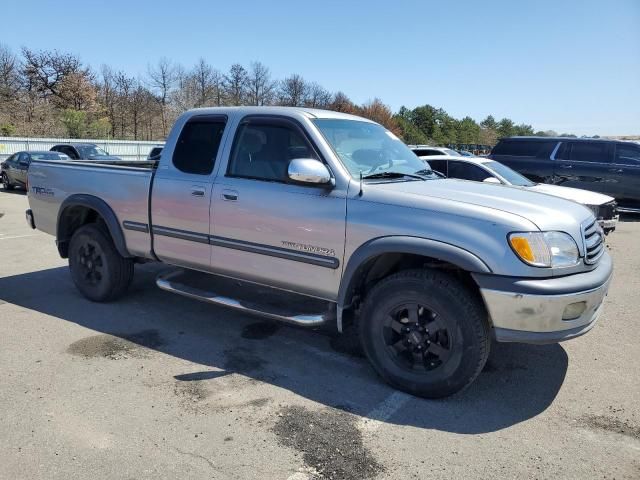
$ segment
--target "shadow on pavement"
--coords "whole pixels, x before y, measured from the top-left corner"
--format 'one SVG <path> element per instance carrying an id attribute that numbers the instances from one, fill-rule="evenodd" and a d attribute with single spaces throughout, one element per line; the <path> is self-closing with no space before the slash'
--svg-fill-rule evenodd
<path id="1" fill-rule="evenodd" d="M 7 190 L 3 188 L 0 188 L 0 192 L 10 194 L 16 194 L 26 196 L 27 194 L 27 190 L 19 187 L 13 187 L 15 188 L 11 190 Z"/>
<path id="2" fill-rule="evenodd" d="M 354 414 L 395 424 L 467 434 L 491 432 L 525 421 L 543 412 L 554 400 L 564 380 L 568 363 L 567 354 L 560 345 L 535 346 L 497 343 L 485 370 L 471 387 L 464 392 L 444 400 L 430 401 L 412 397 L 388 418 L 380 417 L 380 405 L 395 391 L 380 381 L 364 359 L 333 351 L 326 335 L 284 326 L 265 329 L 266 335 L 255 335 L 256 325 L 262 320 L 161 291 L 155 287 L 154 277 L 162 269 L 155 265 L 137 266 L 135 282 L 126 297 L 112 304 L 94 304 L 80 296 L 73 285 L 66 267 L 57 268 L 0 278 L 0 300 L 127 340 L 159 352 L 196 363 L 191 371 L 174 372 L 173 379 L 178 382 L 201 381 L 210 382 L 214 391 L 217 378 L 234 373 L 274 385 L 324 405 L 349 411 Z M 242 335 L 252 329 L 251 335 Z"/>

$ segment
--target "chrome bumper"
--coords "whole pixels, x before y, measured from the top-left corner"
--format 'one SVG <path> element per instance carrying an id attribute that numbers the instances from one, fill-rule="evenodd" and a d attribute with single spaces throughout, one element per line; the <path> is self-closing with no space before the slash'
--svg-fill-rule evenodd
<path id="1" fill-rule="evenodd" d="M 505 289 L 483 288 L 481 283 L 481 292 L 491 320 L 496 340 L 501 342 L 554 343 L 570 339 L 588 332 L 595 324 L 602 311 L 602 304 L 608 292 L 612 274 L 612 264 L 609 256 L 605 253 L 598 268 L 590 272 L 552 279 L 513 281 L 514 289 L 510 291 Z M 563 319 L 568 306 L 579 303 L 585 310 L 578 316 L 567 320 Z M 573 291 L 564 291 L 574 287 L 578 287 Z M 590 288 L 581 289 L 582 285 Z"/>

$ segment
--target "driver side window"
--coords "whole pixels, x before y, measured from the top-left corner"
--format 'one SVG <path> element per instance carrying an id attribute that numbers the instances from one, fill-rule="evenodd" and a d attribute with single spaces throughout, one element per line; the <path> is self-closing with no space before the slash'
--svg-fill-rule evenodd
<path id="1" fill-rule="evenodd" d="M 267 120 L 263 123 L 258 120 L 242 124 L 237 131 L 227 173 L 228 176 L 267 181 L 288 182 L 288 167 L 291 160 L 299 158 L 319 158 L 314 150 L 298 129 L 286 122 L 271 122 Z"/>

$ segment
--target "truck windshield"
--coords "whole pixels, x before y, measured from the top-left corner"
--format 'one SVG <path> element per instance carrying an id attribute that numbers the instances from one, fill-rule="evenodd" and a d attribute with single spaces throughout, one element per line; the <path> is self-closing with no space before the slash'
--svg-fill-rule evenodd
<path id="1" fill-rule="evenodd" d="M 436 179 L 440 177 L 432 173 L 427 163 L 419 158 L 394 134 L 378 124 L 363 121 L 340 119 L 314 119 L 314 123 L 331 146 L 351 175 L 356 179 L 361 176 L 380 179 L 384 178 L 407 179 L 415 178 L 416 173 L 419 177 Z"/>
<path id="2" fill-rule="evenodd" d="M 523 186 L 528 187 L 536 184 L 522 175 L 503 164 L 495 161 L 484 162 L 484 166 L 488 168 L 496 173 L 500 176 L 504 178 L 509 184 L 517 186 Z"/>

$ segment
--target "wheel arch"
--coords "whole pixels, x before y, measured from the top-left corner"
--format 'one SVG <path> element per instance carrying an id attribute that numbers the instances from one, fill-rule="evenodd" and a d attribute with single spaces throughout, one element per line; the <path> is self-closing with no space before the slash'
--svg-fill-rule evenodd
<path id="1" fill-rule="evenodd" d="M 93 195 L 81 194 L 74 194 L 65 199 L 61 205 L 58 216 L 56 228 L 56 242 L 61 258 L 67 258 L 69 242 L 74 232 L 85 224 L 102 221 L 109 233 L 119 254 L 127 259 L 132 257 L 126 247 L 126 243 L 122 229 L 112 208 L 103 200 Z"/>
<path id="2" fill-rule="evenodd" d="M 477 286 L 470 273 L 491 273 L 489 266 L 481 259 L 471 252 L 460 247 L 436 240 L 406 236 L 389 236 L 376 238 L 360 246 L 351 256 L 344 269 L 337 299 L 337 327 L 340 333 L 343 329 L 343 314 L 345 310 L 352 306 L 354 299 L 357 295 L 360 288 L 366 285 L 370 280 L 382 278 L 396 269 L 401 268 L 404 264 L 408 268 L 428 264 L 437 268 L 457 270 L 464 273 L 466 280 Z"/>

